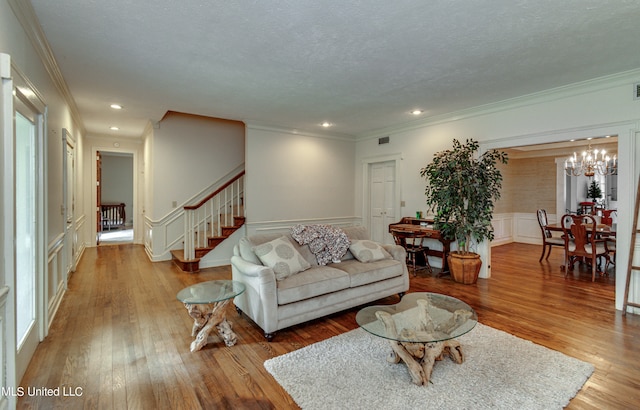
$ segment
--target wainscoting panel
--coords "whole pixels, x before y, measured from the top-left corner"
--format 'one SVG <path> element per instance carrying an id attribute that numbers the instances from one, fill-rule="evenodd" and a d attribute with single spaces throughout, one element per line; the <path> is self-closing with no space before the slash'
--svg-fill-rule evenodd
<path id="1" fill-rule="evenodd" d="M 298 224 L 308 225 L 315 224 L 324 224 L 334 226 L 339 228 L 342 227 L 358 225 L 362 225 L 362 218 L 358 217 L 340 217 L 336 218 L 323 218 L 313 219 L 291 220 L 270 221 L 258 222 L 246 222 L 246 228 L 247 236 L 258 234 L 273 233 L 281 233 L 285 234 L 290 232 L 291 227 Z"/>
<path id="2" fill-rule="evenodd" d="M 494 214 L 492 222 L 493 227 L 494 231 L 494 239 L 491 243 L 491 246 L 497 246 L 513 242 L 513 214 L 509 213 L 504 213 L 500 214 Z"/>

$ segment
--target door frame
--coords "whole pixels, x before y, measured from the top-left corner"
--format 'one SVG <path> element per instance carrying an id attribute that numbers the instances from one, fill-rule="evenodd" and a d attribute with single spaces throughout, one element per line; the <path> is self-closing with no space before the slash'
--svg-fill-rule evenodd
<path id="1" fill-rule="evenodd" d="M 63 256 L 64 260 L 63 264 L 64 268 L 64 281 L 65 289 L 67 289 L 68 279 L 71 272 L 75 272 L 76 268 L 76 254 L 77 250 L 75 209 L 77 181 L 76 180 L 76 143 L 75 139 L 67 129 L 63 127 L 62 132 L 62 147 L 63 163 L 62 167 L 63 177 L 62 181 L 63 185 L 63 210 L 64 214 L 63 223 L 64 240 L 63 241 L 65 249 Z M 72 175 L 68 176 L 69 170 L 68 147 L 72 148 L 72 163 L 71 170 Z M 69 193 L 71 193 L 72 201 L 69 205 Z M 71 221 L 68 219 L 70 214 Z"/>
<path id="2" fill-rule="evenodd" d="M 14 219 L 6 217 L 14 213 L 14 187 L 13 180 L 14 154 L 13 131 L 13 80 L 11 74 L 11 60 L 9 55 L 0 53 L 0 121 L 2 144 L 0 151 L 2 157 L 0 177 L 0 188 L 2 192 L 0 206 L 0 225 L 4 229 L 0 229 L 0 255 L 2 287 L 0 293 L 0 336 L 2 344 L 2 363 L 0 364 L 5 371 L 0 372 L 0 384 L 14 390 L 17 386 L 16 373 L 16 341 L 14 272 L 15 266 L 13 239 L 14 227 Z M 6 396 L 0 396 L 0 408 L 16 408 L 16 398 L 13 394 Z"/>
<path id="3" fill-rule="evenodd" d="M 623 121 L 614 123 L 598 124 L 590 126 L 544 132 L 539 134 L 505 137 L 480 143 L 480 154 L 492 149 L 501 149 L 526 145 L 533 145 L 566 141 L 573 139 L 584 139 L 598 135 L 618 135 L 618 186 L 634 187 L 626 190 L 618 190 L 618 226 L 617 247 L 621 249 L 616 255 L 615 278 L 616 282 L 615 297 L 615 309 L 622 310 L 624 295 L 625 282 L 627 274 L 626 269 L 629 259 L 630 242 L 634 204 L 635 198 L 633 194 L 640 174 L 640 164 L 636 163 L 635 158 L 640 155 L 640 144 L 638 140 L 640 133 L 640 121 Z M 490 246 L 486 245 L 484 252 L 478 252 L 484 260 L 491 260 Z M 640 295 L 640 282 L 633 282 L 632 288 L 634 293 Z"/>
<path id="4" fill-rule="evenodd" d="M 371 204 L 370 193 L 370 189 L 371 177 L 369 171 L 370 165 L 376 163 L 389 162 L 393 161 L 395 165 L 395 192 L 394 192 L 396 204 L 395 209 L 394 219 L 397 221 L 401 218 L 401 198 L 402 177 L 400 164 L 402 160 L 402 154 L 398 153 L 392 154 L 368 157 L 362 159 L 362 172 L 363 178 L 362 191 L 362 207 L 363 223 L 366 228 L 371 230 L 371 221 L 370 208 Z"/>
<path id="5" fill-rule="evenodd" d="M 3 208 L 5 223 L 3 246 L 4 266 L 4 283 L 9 289 L 5 314 L 6 326 L 4 335 L 6 344 L 5 359 L 6 385 L 15 387 L 22 377 L 34 351 L 21 353 L 30 354 L 29 361 L 25 358 L 18 360 L 17 337 L 15 318 L 16 307 L 15 246 L 15 175 L 15 110 L 14 101 L 18 100 L 35 114 L 36 190 L 36 201 L 35 275 L 35 305 L 36 325 L 34 329 L 38 342 L 42 341 L 47 334 L 48 322 L 46 296 L 47 282 L 47 249 L 46 242 L 48 227 L 46 215 L 48 184 L 45 174 L 48 162 L 45 153 L 47 114 L 47 107 L 41 95 L 35 87 L 12 61 L 9 55 L 0 53 L 0 77 L 2 77 L 2 105 L 3 147 L 4 151 Z M 14 398 L 9 397 L 9 403 L 15 403 Z M 35 345 L 28 348 L 35 350 Z"/>
<path id="6" fill-rule="evenodd" d="M 91 225 L 92 229 L 91 236 L 93 242 L 91 246 L 98 246 L 97 239 L 99 233 L 97 228 L 98 224 L 97 189 L 95 189 L 97 184 L 97 168 L 96 159 L 99 152 L 110 152 L 124 154 L 131 154 L 133 157 L 133 173 L 132 177 L 133 185 L 133 193 L 132 216 L 134 238 L 132 243 L 141 243 L 140 238 L 141 229 L 140 220 L 139 204 L 141 199 L 139 189 L 139 163 L 138 159 L 139 153 L 136 148 L 120 147 L 117 141 L 112 148 L 101 145 L 96 145 L 91 147 L 91 162 L 90 160 L 92 186 L 91 193 L 91 199 L 92 209 L 96 209 L 96 212 L 90 212 L 91 218 Z"/>

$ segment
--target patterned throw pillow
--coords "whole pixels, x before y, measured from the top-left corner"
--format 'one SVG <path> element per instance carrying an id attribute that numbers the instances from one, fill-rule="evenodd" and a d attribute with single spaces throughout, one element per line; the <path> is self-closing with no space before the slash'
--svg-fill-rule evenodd
<path id="1" fill-rule="evenodd" d="M 292 275 L 310 268 L 311 266 L 300 254 L 294 247 L 287 237 L 283 236 L 269 242 L 259 245 L 254 248 L 255 253 L 263 264 L 273 269 L 277 280 L 282 280 Z"/>
<path id="2" fill-rule="evenodd" d="M 361 262 L 371 262 L 384 259 L 391 259 L 392 257 L 381 245 L 376 242 L 369 240 L 354 240 L 349 247 L 349 249 L 356 259 Z"/>

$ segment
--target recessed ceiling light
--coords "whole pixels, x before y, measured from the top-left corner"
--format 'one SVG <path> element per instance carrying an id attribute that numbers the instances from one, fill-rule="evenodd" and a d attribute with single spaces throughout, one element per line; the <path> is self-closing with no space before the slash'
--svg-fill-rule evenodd
<path id="1" fill-rule="evenodd" d="M 423 113 L 424 111 L 419 109 L 415 109 L 411 111 L 411 114 L 414 115 L 419 115 Z"/>
<path id="2" fill-rule="evenodd" d="M 113 109 L 119 110 L 122 109 L 122 106 L 118 104 L 112 104 L 109 106 Z"/>
<path id="3" fill-rule="evenodd" d="M 110 129 L 114 131 L 118 131 L 119 129 L 119 127 L 115 126 L 111 126 Z"/>
<path id="4" fill-rule="evenodd" d="M 329 122 L 325 121 L 326 122 L 321 123 L 321 126 L 327 128 L 327 127 L 331 127 L 333 124 Z"/>

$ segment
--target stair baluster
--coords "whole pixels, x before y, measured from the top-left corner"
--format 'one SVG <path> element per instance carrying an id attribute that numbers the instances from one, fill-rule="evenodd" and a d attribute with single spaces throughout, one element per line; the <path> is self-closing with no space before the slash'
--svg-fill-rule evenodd
<path id="1" fill-rule="evenodd" d="M 244 171 L 227 183 L 205 198 L 197 204 L 184 207 L 184 243 L 183 258 L 176 257 L 174 253 L 174 259 L 183 270 L 192 271 L 197 271 L 199 258 L 215 247 L 227 236 L 244 224 Z"/>

